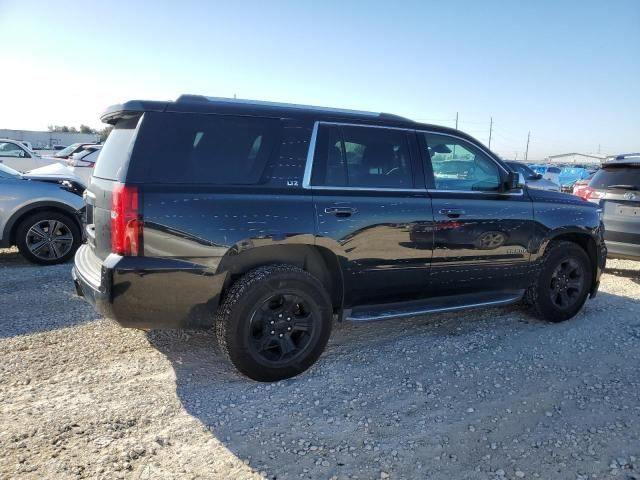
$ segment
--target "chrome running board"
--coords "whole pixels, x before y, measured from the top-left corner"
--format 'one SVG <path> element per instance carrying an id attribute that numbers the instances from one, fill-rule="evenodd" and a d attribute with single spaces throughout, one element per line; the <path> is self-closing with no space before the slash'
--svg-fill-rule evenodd
<path id="1" fill-rule="evenodd" d="M 501 306 L 516 303 L 522 299 L 525 290 L 513 290 L 509 291 L 487 292 L 431 298 L 426 300 L 408 302 L 359 306 L 345 312 L 344 318 L 348 321 L 373 321 L 412 317 L 435 313 L 449 312 L 476 308 Z"/>

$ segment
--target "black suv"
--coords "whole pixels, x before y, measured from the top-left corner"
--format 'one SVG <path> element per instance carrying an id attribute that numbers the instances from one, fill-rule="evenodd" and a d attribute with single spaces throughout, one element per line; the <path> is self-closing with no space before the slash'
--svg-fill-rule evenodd
<path id="1" fill-rule="evenodd" d="M 86 198 L 88 244 L 77 251 L 73 276 L 78 290 L 105 315 L 125 326 L 145 329 L 215 327 L 221 348 L 240 371 L 255 380 L 270 381 L 294 376 L 311 366 L 324 350 L 334 320 L 369 321 L 525 301 L 543 318 L 554 322 L 570 319 L 597 290 L 606 255 L 599 207 L 569 195 L 525 188 L 522 179 L 482 144 L 458 130 L 418 123 L 395 115 L 184 95 L 174 102 L 132 101 L 109 108 L 101 119 L 114 126 L 98 160 Z"/>

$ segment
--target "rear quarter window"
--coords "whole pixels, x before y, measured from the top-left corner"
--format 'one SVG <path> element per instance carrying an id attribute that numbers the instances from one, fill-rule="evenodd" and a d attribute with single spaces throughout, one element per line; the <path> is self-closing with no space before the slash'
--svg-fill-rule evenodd
<path id="1" fill-rule="evenodd" d="M 153 115 L 146 119 L 139 142 L 143 144 L 140 151 L 136 148 L 134 159 L 140 156 L 146 158 L 147 165 L 145 181 L 154 183 L 187 184 L 252 185 L 265 183 L 268 179 L 267 166 L 274 151 L 280 142 L 280 120 L 270 118 L 201 114 L 165 113 Z"/>
<path id="2" fill-rule="evenodd" d="M 93 176 L 104 179 L 123 181 L 131 154 L 140 117 L 136 117 L 129 119 L 123 119 L 117 122 L 107 139 L 101 151 L 94 169 Z"/>

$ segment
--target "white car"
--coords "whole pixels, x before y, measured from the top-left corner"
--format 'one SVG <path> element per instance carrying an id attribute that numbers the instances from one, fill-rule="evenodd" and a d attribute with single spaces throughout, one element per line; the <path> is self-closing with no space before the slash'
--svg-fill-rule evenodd
<path id="1" fill-rule="evenodd" d="M 103 145 L 92 145 L 86 147 L 80 152 L 73 154 L 71 158 L 66 160 L 67 166 L 72 170 L 73 174 L 81 179 L 85 185 L 89 185 L 91 176 L 92 176 L 95 164 Z"/>
<path id="2" fill-rule="evenodd" d="M 42 158 L 40 155 L 28 148 L 21 142 L 9 139 L 0 139 L 0 163 L 20 172 L 24 172 L 41 167 L 51 162 Z"/>

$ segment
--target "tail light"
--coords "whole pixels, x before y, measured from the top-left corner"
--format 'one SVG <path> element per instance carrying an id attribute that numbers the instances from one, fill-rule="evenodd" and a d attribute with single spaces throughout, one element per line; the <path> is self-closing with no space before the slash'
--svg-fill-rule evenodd
<path id="1" fill-rule="evenodd" d="M 112 252 L 120 255 L 131 256 L 137 256 L 141 254 L 141 246 L 143 230 L 143 224 L 139 202 L 139 193 L 137 187 L 128 185 L 117 184 L 112 193 L 111 216 L 111 240 Z"/>
<path id="2" fill-rule="evenodd" d="M 600 199 L 604 197 L 605 193 L 597 190 L 591 187 L 587 186 L 574 193 L 585 200 Z"/>

